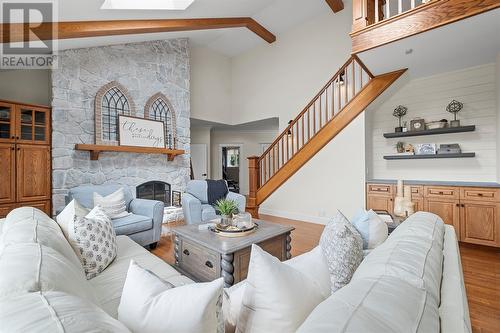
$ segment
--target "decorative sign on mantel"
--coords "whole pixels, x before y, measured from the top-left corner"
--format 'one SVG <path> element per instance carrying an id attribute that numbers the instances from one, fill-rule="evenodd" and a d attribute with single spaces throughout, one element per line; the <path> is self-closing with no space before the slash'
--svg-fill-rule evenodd
<path id="1" fill-rule="evenodd" d="M 150 147 L 159 148 L 165 148 L 165 139 L 164 122 L 160 121 L 138 118 L 129 116 L 119 115 L 118 123 L 119 127 L 119 145 L 124 146 Z"/>

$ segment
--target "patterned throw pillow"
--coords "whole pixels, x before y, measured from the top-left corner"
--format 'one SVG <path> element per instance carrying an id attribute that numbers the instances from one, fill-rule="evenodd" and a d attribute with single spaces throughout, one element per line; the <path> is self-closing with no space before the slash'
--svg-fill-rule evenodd
<path id="1" fill-rule="evenodd" d="M 100 206 L 96 206 L 86 217 L 75 217 L 69 227 L 69 241 L 81 262 L 88 280 L 93 278 L 103 271 L 114 259 L 117 253 L 116 236 L 111 220 L 106 214 Z"/>
<path id="2" fill-rule="evenodd" d="M 128 215 L 126 203 L 125 198 L 125 193 L 122 187 L 115 192 L 104 197 L 96 192 L 93 193 L 94 206 L 101 206 L 105 213 L 112 219 L 124 217 Z"/>
<path id="3" fill-rule="evenodd" d="M 329 268 L 331 284 L 331 289 L 332 293 L 336 291 L 349 283 L 353 275 L 363 258 L 363 242 L 361 236 L 351 223 L 348 221 L 342 213 L 338 212 L 336 216 L 327 224 L 320 238 L 320 246 L 327 260 Z"/>

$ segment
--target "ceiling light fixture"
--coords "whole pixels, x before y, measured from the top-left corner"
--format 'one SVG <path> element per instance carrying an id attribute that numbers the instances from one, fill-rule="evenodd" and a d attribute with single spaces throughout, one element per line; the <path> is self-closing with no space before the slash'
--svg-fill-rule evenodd
<path id="1" fill-rule="evenodd" d="M 194 0 L 132 0 L 105 0 L 100 9 L 114 9 L 137 10 L 184 10 L 188 8 L 194 1 Z"/>

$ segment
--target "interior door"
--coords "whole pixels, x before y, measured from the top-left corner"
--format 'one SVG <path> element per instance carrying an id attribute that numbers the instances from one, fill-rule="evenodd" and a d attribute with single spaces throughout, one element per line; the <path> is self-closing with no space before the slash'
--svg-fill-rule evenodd
<path id="1" fill-rule="evenodd" d="M 207 172 L 208 167 L 207 144 L 191 144 L 191 157 L 194 179 L 203 180 L 207 179 L 208 175 L 208 170 Z"/>
<path id="2" fill-rule="evenodd" d="M 32 145 L 22 145 L 18 144 L 16 149 L 17 159 L 17 201 L 21 202 L 43 200 L 50 200 L 51 194 L 51 175 L 50 149 L 48 146 Z"/>
<path id="3" fill-rule="evenodd" d="M 0 143 L 0 203 L 11 203 L 15 201 L 15 145 L 13 144 Z"/>

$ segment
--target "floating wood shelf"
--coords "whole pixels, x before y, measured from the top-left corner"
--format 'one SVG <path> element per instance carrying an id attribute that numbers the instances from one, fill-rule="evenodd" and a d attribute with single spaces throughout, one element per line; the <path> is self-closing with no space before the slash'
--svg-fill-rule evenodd
<path id="1" fill-rule="evenodd" d="M 418 131 L 398 132 L 390 133 L 384 133 L 384 138 L 395 138 L 404 137 L 421 136 L 430 135 L 454 133 L 467 132 L 475 131 L 475 125 L 469 125 L 471 126 L 452 127 L 433 129 L 424 130 Z"/>
<path id="2" fill-rule="evenodd" d="M 417 155 L 392 155 L 384 156 L 384 159 L 389 160 L 415 159 L 430 159 L 451 158 L 470 158 L 475 157 L 475 153 L 473 152 L 471 153 L 449 154 Z"/>
<path id="3" fill-rule="evenodd" d="M 90 160 L 98 160 L 100 152 L 125 152 L 134 153 L 157 154 L 162 154 L 167 155 L 168 161 L 174 161 L 175 156 L 184 154 L 184 150 L 175 150 L 163 148 L 144 147 L 126 146 L 99 145 L 98 145 L 86 144 L 75 144 L 75 150 L 88 151 L 90 152 Z"/>

